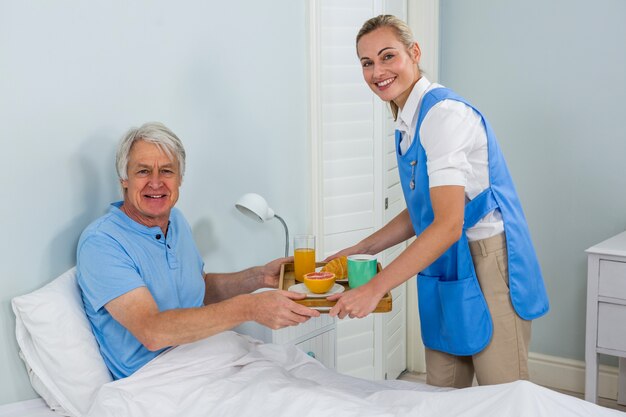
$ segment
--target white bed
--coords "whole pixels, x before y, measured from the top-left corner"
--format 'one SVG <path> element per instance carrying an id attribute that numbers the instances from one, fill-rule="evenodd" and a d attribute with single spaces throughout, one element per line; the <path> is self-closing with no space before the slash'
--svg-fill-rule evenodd
<path id="1" fill-rule="evenodd" d="M 170 349 L 127 378 L 113 382 L 100 357 L 80 302 L 74 271 L 70 270 L 46 286 L 30 294 L 15 298 L 12 303 L 16 318 L 16 336 L 34 388 L 52 409 L 61 414 L 79 417 L 138 416 L 270 416 L 275 417 L 334 416 L 412 416 L 507 417 L 622 416 L 626 414 L 561 394 L 525 381 L 457 390 L 441 389 L 405 381 L 370 381 L 345 376 L 328 369 L 295 347 L 267 344 L 234 332 L 224 332 L 204 340 Z"/>

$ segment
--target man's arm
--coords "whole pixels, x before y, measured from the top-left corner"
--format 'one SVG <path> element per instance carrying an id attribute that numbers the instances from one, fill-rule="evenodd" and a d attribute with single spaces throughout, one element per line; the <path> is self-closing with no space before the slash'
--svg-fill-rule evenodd
<path id="1" fill-rule="evenodd" d="M 296 303 L 292 299 L 301 299 L 305 295 L 282 291 L 268 291 L 256 294 L 245 294 L 236 296 L 227 300 L 196 308 L 174 309 L 160 312 L 147 287 L 140 287 L 110 301 L 104 306 L 112 317 L 126 328 L 148 349 L 154 351 L 167 347 L 196 341 L 229 329 L 246 321 L 254 321 L 273 329 L 294 325 L 304 322 L 310 318 L 319 316 L 319 312 Z"/>
<path id="2" fill-rule="evenodd" d="M 263 266 L 257 266 L 239 272 L 231 273 L 205 273 L 204 277 L 205 283 L 205 291 L 204 304 L 206 305 L 229 299 L 237 295 L 250 293 L 260 288 L 277 288 L 279 280 L 280 268 L 282 264 L 294 261 L 292 256 L 287 258 L 279 258 Z"/>

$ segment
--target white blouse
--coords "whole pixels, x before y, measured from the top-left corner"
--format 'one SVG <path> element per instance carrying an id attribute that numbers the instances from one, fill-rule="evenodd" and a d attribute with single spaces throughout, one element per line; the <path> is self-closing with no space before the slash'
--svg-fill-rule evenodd
<path id="1" fill-rule="evenodd" d="M 443 100 L 435 105 L 425 117 L 420 128 L 420 139 L 427 156 L 427 169 L 430 187 L 449 185 L 465 186 L 465 194 L 468 202 L 489 186 L 488 150 L 486 133 L 480 117 L 471 107 L 454 100 Z M 414 139 L 421 99 L 426 92 L 441 85 L 432 83 L 423 76 L 415 85 L 397 119 L 396 128 L 402 135 L 400 150 L 404 155 Z M 488 238 L 503 232 L 504 228 L 500 212 L 496 209 L 484 217 L 473 227 L 467 230 L 468 240 L 473 241 Z"/>

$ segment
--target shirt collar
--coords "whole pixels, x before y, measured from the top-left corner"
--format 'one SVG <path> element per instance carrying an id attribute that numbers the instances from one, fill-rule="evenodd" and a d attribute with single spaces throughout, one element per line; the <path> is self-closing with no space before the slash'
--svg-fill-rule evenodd
<path id="1" fill-rule="evenodd" d="M 161 228 L 157 226 L 149 227 L 141 224 L 132 219 L 122 211 L 120 207 L 121 207 L 124 201 L 112 202 L 108 211 L 111 213 L 124 224 L 141 233 L 149 235 L 153 235 L 162 234 Z M 168 229 L 170 228 L 171 218 L 169 223 L 168 221 Z"/>
<path id="2" fill-rule="evenodd" d="M 418 116 L 417 111 L 422 97 L 432 83 L 423 75 L 414 86 L 403 108 L 399 114 L 396 124 L 396 128 L 401 131 L 407 133 L 409 132 L 414 123 L 414 119 Z"/>

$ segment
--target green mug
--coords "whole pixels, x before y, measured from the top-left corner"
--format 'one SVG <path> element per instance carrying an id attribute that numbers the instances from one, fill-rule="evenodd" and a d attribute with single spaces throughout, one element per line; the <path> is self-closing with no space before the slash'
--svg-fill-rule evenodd
<path id="1" fill-rule="evenodd" d="M 347 257 L 348 281 L 350 288 L 356 288 L 369 282 L 377 273 L 377 260 L 374 256 L 365 254 L 357 254 L 355 255 L 351 255 Z"/>

